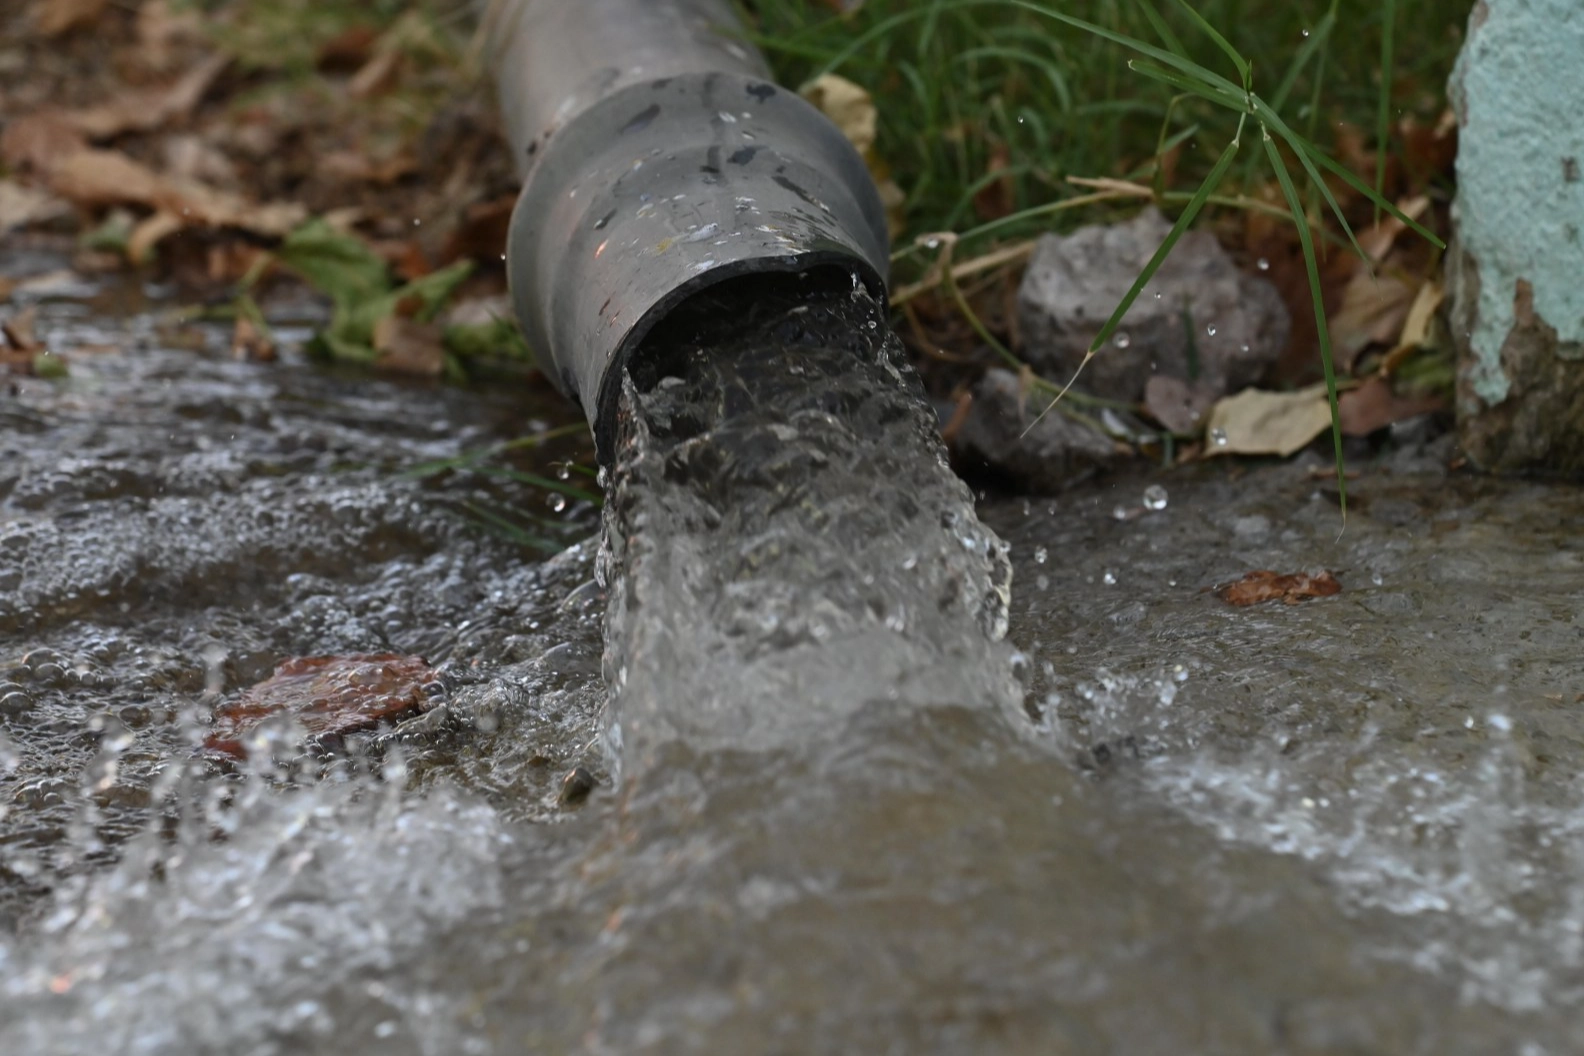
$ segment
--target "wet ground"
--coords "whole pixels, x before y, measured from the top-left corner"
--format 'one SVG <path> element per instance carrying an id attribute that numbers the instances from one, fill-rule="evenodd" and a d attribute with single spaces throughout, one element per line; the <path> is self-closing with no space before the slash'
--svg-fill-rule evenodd
<path id="1" fill-rule="evenodd" d="M 562 420 L 507 387 L 475 392 L 334 375 L 305 362 L 234 363 L 216 332 L 204 348 L 179 350 L 136 299 L 46 302 L 40 331 L 65 350 L 82 341 L 122 350 L 74 356 L 68 381 L 25 380 L 0 403 L 0 1052 L 389 1053 L 800 1051 L 1163 1053 L 1568 1053 L 1584 1047 L 1584 491 L 1446 473 L 1446 450 L 1405 445 L 1359 463 L 1347 528 L 1310 465 L 1208 465 L 1087 485 L 1056 500 L 987 499 L 980 514 L 1010 547 L 1013 576 L 1007 642 L 980 641 L 939 693 L 914 684 L 754 742 L 653 736 L 614 786 L 601 747 L 603 592 L 592 540 L 550 560 L 485 529 L 464 503 L 546 504 L 542 492 L 461 472 L 414 479 L 410 469 Z M 326 774 L 237 773 L 193 753 L 210 713 L 288 656 L 380 651 L 423 654 L 441 669 L 441 704 L 424 725 L 361 742 Z M 1208 589 L 1258 568 L 1334 571 L 1344 590 L 1329 598 L 1234 609 Z M 602 781 L 581 807 L 560 802 L 562 775 L 582 763 Z M 626 657 L 628 677 L 687 678 L 642 649 Z M 593 512 L 572 506 L 555 515 L 592 532 Z M 910 624 L 881 609 L 874 626 L 902 634 Z"/>

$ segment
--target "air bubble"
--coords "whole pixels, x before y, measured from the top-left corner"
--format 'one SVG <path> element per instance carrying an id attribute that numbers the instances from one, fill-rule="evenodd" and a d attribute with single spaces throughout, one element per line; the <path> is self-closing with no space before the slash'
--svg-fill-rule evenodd
<path id="1" fill-rule="evenodd" d="M 1211 430 L 1209 435 L 1212 445 L 1219 447 L 1225 447 L 1228 443 L 1228 437 L 1225 430 L 1218 427 Z"/>
<path id="2" fill-rule="evenodd" d="M 1047 549 L 1043 547 L 1039 547 L 1034 552 L 1034 559 L 1037 564 L 1044 564 L 1048 557 L 1048 553 Z"/>
<path id="3" fill-rule="evenodd" d="M 1131 337 L 1125 332 L 1119 332 L 1114 335 L 1113 342 L 1118 349 L 1126 349 L 1130 347 L 1131 343 Z"/>
<path id="4" fill-rule="evenodd" d="M 1263 272 L 1269 270 L 1271 266 L 1268 259 L 1262 257 L 1257 260 L 1256 265 L 1258 269 Z"/>
<path id="5" fill-rule="evenodd" d="M 1165 509 L 1168 504 L 1168 494 L 1165 488 L 1158 484 L 1148 486 L 1143 495 L 1143 504 L 1146 509 L 1156 511 Z"/>
<path id="6" fill-rule="evenodd" d="M 1206 328 L 1207 335 L 1212 337 L 1217 334 L 1217 326 L 1214 324 L 1209 324 Z"/>
<path id="7" fill-rule="evenodd" d="M 1106 570 L 1103 575 L 1103 582 L 1107 585 L 1114 585 L 1118 582 L 1117 577 L 1114 572 L 1110 570 Z"/>

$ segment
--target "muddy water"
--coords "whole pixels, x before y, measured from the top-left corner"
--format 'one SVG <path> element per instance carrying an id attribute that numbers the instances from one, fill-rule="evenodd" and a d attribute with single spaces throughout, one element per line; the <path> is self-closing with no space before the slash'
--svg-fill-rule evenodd
<path id="1" fill-rule="evenodd" d="M 1563 1053 L 1584 1049 L 1578 1006 L 1584 989 L 1584 495 L 1573 489 L 1445 476 L 1436 455 L 1407 446 L 1364 465 L 1347 526 L 1305 465 L 1132 477 L 1034 503 L 1010 498 L 980 504 L 1014 565 L 1007 643 L 993 643 L 976 604 L 931 612 L 979 644 L 936 678 L 798 713 L 794 694 L 758 737 L 712 736 L 665 684 L 708 695 L 697 671 L 668 669 L 665 650 L 630 650 L 615 714 L 601 714 L 602 590 L 592 542 L 544 563 L 461 512 L 489 483 L 460 474 L 413 481 L 402 470 L 513 434 L 540 411 L 515 396 L 336 378 L 303 363 L 254 365 L 170 347 L 145 315 L 110 320 L 99 305 L 46 305 L 59 340 L 91 331 L 126 351 L 80 358 L 68 383 L 29 382 L 0 405 L 0 610 L 5 749 L 0 864 L 10 922 L 0 940 L 0 1052 L 425 1053 L 697 1051 Z M 444 668 L 440 719 L 372 744 L 321 779 L 228 775 L 191 758 L 205 715 L 287 655 L 375 649 L 422 653 Z M 883 672 L 887 636 L 910 632 L 849 582 L 824 589 L 831 635 L 751 626 L 816 665 L 864 633 Z M 1260 567 L 1335 570 L 1343 593 L 1297 605 L 1231 609 L 1204 589 Z M 760 537 L 714 539 L 708 565 L 753 573 L 786 558 Z M 613 786 L 598 740 L 624 707 L 648 719 Z M 580 762 L 604 779 L 581 808 L 558 802 L 559 777 Z M 977 547 L 979 584 L 994 584 L 993 539 L 959 521 Z M 666 578 L 620 582 L 627 620 Z M 939 517 L 912 526 L 921 556 L 938 541 Z M 1167 488 L 1165 508 L 1143 508 L 1149 484 Z M 860 523 L 887 554 L 884 520 Z"/>

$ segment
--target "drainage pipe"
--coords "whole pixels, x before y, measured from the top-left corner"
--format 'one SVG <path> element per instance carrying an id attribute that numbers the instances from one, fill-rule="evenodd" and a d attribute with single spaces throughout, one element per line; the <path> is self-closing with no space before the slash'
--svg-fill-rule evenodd
<path id="1" fill-rule="evenodd" d="M 505 124 L 526 178 L 510 227 L 507 260 L 514 307 L 530 344 L 553 383 L 583 404 L 603 464 L 612 459 L 622 366 L 655 324 L 683 301 L 716 283 L 760 272 L 803 272 L 831 264 L 846 269 L 882 303 L 889 250 L 883 206 L 861 158 L 835 127 L 804 100 L 772 83 L 762 56 L 746 42 L 727 0 L 494 0 L 486 26 Z"/>

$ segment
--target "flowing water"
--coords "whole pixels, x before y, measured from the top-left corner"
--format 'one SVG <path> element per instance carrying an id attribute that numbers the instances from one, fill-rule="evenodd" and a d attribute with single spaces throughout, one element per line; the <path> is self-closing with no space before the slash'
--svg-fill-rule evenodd
<path id="1" fill-rule="evenodd" d="M 0 404 L 0 1053 L 1028 1052 L 1033 1053 L 1566 1053 L 1584 1050 L 1584 496 L 1575 488 L 1447 475 L 1437 454 L 1405 443 L 1353 483 L 1348 527 L 1305 464 L 1232 469 L 1218 464 L 1085 486 L 1057 500 L 972 502 L 927 442 L 934 426 L 871 302 L 840 288 L 786 302 L 756 294 L 728 333 L 702 313 L 666 329 L 628 384 L 605 546 L 593 538 L 548 561 L 481 528 L 462 503 L 545 501 L 462 471 L 415 479 L 411 467 L 519 434 L 547 410 L 506 389 L 470 391 L 340 376 L 301 362 L 233 363 L 220 346 L 180 350 L 141 305 L 71 295 L 44 303 L 42 329 L 57 345 L 116 344 L 122 351 L 76 356 L 66 382 L 25 381 Z M 340 763 L 292 757 L 289 728 L 240 773 L 193 751 L 209 715 L 288 655 L 421 653 L 439 668 L 438 707 L 391 733 L 356 738 Z M 1342 593 L 1293 605 L 1231 608 L 1208 589 L 1256 568 L 1335 571 Z M 563 794 L 562 776 L 581 765 L 599 782 L 585 801 Z M 562 514 L 592 531 L 592 510 Z"/>

